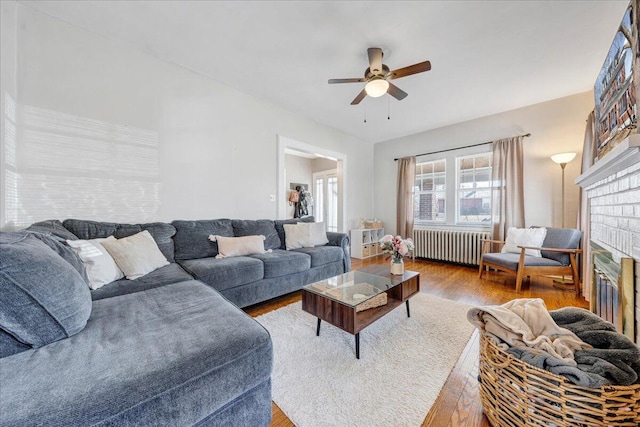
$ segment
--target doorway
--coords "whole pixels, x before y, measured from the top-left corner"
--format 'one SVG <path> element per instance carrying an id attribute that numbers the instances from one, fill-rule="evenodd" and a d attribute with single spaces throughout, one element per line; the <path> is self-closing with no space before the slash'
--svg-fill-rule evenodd
<path id="1" fill-rule="evenodd" d="M 289 206 L 290 182 L 293 177 L 287 171 L 287 158 L 291 159 L 291 154 L 303 157 L 312 157 L 322 167 L 314 169 L 309 177 L 310 185 L 309 189 L 314 199 L 312 212 L 318 222 L 323 221 L 328 225 L 327 231 L 333 231 L 344 232 L 347 221 L 346 196 L 347 158 L 345 154 L 328 150 L 278 135 L 277 146 L 278 154 L 277 163 L 277 219 L 286 219 L 290 213 L 291 207 Z M 324 177 L 322 183 L 323 187 L 322 200 L 322 213 L 318 218 L 319 201 L 317 200 L 318 190 L 316 190 L 314 173 L 321 173 L 333 171 L 333 176 Z M 324 187 L 325 183 L 328 187 L 325 194 Z M 327 212 L 331 212 L 331 217 L 327 216 Z M 326 202 L 333 203 L 326 207 Z M 331 219 L 331 225 L 326 219 Z"/>
<path id="2" fill-rule="evenodd" d="M 317 222 L 325 222 L 326 231 L 338 232 L 338 178 L 337 169 L 333 169 L 320 172 L 313 173 L 312 185 L 315 210 L 315 218 Z"/>

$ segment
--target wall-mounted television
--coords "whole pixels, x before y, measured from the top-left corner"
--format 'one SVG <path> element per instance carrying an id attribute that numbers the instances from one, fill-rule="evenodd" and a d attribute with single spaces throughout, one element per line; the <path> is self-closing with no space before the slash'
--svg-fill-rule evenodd
<path id="1" fill-rule="evenodd" d="M 638 79 L 633 73 L 638 73 L 638 55 L 639 51 L 638 34 L 638 0 L 631 0 L 622 20 L 601 70 L 594 85 L 595 101 L 595 126 L 597 145 L 597 157 L 601 158 L 624 138 L 633 133 L 637 133 L 637 104 L 636 99 Z"/>

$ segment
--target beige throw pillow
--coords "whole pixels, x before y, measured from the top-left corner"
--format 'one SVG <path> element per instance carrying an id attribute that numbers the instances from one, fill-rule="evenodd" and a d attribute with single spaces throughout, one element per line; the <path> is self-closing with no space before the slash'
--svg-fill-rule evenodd
<path id="1" fill-rule="evenodd" d="M 213 235 L 209 235 L 209 241 L 217 242 L 219 254 L 215 258 L 220 258 L 240 256 L 256 254 L 260 254 L 273 251 L 265 251 L 264 246 L 265 236 L 261 235 L 236 237 L 229 237 Z"/>
<path id="2" fill-rule="evenodd" d="M 328 244 L 328 240 L 325 229 L 324 223 L 304 223 L 300 222 L 295 224 L 285 224 L 283 225 L 285 233 L 285 245 L 287 250 L 311 247 Z"/>
<path id="3" fill-rule="evenodd" d="M 102 245 L 104 238 L 85 240 L 66 240 L 67 244 L 74 250 L 85 266 L 85 268 L 89 282 L 90 289 L 94 290 L 114 281 L 123 278 L 124 274 L 117 265 L 112 257 Z"/>
<path id="4" fill-rule="evenodd" d="M 507 231 L 507 236 L 505 240 L 505 243 L 501 251 L 503 253 L 521 253 L 521 249 L 516 246 L 520 245 L 523 246 L 542 247 L 542 245 L 546 236 L 547 228 L 522 228 L 510 227 Z M 536 257 L 541 257 L 541 251 L 533 249 L 526 249 L 524 254 Z"/>
<path id="5" fill-rule="evenodd" d="M 299 223 L 295 224 L 283 224 L 285 235 L 285 242 L 286 250 L 298 249 L 301 248 L 306 247 L 310 239 L 310 229 L 304 225 L 306 223 Z"/>
<path id="6" fill-rule="evenodd" d="M 147 274 L 169 263 L 159 249 L 155 241 L 149 232 L 146 230 L 134 235 L 120 239 L 110 236 L 101 243 L 113 258 L 118 266 L 124 273 L 127 279 L 134 280 Z"/>

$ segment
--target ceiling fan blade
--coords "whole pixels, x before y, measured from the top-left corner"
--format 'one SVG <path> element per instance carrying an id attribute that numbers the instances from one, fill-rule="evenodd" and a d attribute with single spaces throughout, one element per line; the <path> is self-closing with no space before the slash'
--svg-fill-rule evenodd
<path id="1" fill-rule="evenodd" d="M 389 87 L 387 91 L 388 95 L 389 94 L 398 100 L 401 100 L 408 96 L 408 94 L 396 86 L 389 82 Z"/>
<path id="2" fill-rule="evenodd" d="M 363 78 L 346 78 L 344 79 L 329 79 L 328 82 L 329 84 L 342 83 L 353 83 L 364 82 L 367 80 Z"/>
<path id="3" fill-rule="evenodd" d="M 370 72 L 374 75 L 381 73 L 382 69 L 382 61 L 383 53 L 381 48 L 368 48 L 367 53 L 368 51 L 369 64 Z"/>
<path id="4" fill-rule="evenodd" d="M 351 105 L 356 105 L 360 103 L 365 97 L 366 95 L 366 91 L 363 89 L 355 98 L 351 103 Z M 406 94 L 405 95 L 406 97 Z"/>
<path id="5" fill-rule="evenodd" d="M 387 79 L 395 79 L 415 74 L 431 70 L 431 64 L 429 60 L 424 62 L 418 63 L 410 66 L 391 71 L 387 74 Z"/>

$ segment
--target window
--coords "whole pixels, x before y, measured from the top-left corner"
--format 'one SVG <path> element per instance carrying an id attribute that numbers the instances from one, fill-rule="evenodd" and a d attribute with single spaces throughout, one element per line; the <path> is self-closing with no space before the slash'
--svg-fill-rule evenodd
<path id="1" fill-rule="evenodd" d="M 442 154 L 442 158 L 424 158 L 428 161 L 418 161 L 416 165 L 416 173 L 414 191 L 414 223 L 418 226 L 452 226 L 489 227 L 491 219 L 492 167 L 492 152 L 486 152 L 478 153 L 478 149 L 463 151 L 457 150 Z"/>
<path id="2" fill-rule="evenodd" d="M 446 160 L 439 160 L 416 164 L 416 178 L 414 190 L 414 218 L 416 222 L 425 221 L 434 222 L 432 221 L 442 222 L 446 221 Z"/>
<path id="3" fill-rule="evenodd" d="M 491 171 L 492 153 L 483 153 L 471 156 L 459 157 L 456 159 L 457 167 L 457 214 L 456 223 L 488 223 L 491 219 Z"/>

